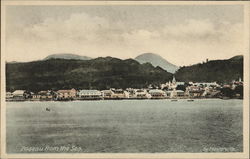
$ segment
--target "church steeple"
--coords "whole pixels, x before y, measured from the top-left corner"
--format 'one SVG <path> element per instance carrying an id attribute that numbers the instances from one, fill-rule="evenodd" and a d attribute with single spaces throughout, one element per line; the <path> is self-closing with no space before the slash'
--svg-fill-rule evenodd
<path id="1" fill-rule="evenodd" d="M 239 77 L 239 82 L 242 82 L 241 77 Z"/>
<path id="2" fill-rule="evenodd" d="M 174 77 L 173 75 L 172 83 L 176 83 L 175 75 Z"/>

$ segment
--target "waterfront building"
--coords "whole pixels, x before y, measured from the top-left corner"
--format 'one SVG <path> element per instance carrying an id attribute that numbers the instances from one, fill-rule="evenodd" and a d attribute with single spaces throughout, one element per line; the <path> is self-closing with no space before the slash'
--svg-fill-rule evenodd
<path id="1" fill-rule="evenodd" d="M 32 101 L 36 101 L 40 100 L 41 96 L 40 94 L 36 93 L 35 93 L 31 95 L 31 99 Z"/>
<path id="2" fill-rule="evenodd" d="M 25 98 L 25 90 L 16 90 L 12 93 L 13 95 L 13 99 L 16 100 L 24 100 Z"/>
<path id="3" fill-rule="evenodd" d="M 71 89 L 67 90 L 58 90 L 57 93 L 57 98 L 58 100 L 71 99 L 71 100 L 75 98 L 76 97 L 76 93 L 77 93 L 75 89 Z"/>
<path id="4" fill-rule="evenodd" d="M 114 92 L 111 90 L 102 90 L 101 93 L 102 93 L 102 97 L 105 99 L 111 99 Z"/>
<path id="5" fill-rule="evenodd" d="M 204 91 L 202 90 L 190 90 L 188 91 L 189 97 L 196 98 L 202 97 L 202 95 Z"/>
<path id="6" fill-rule="evenodd" d="M 149 93 L 151 95 L 151 99 L 161 99 L 166 98 L 166 94 L 163 90 L 157 89 L 152 89 L 154 90 L 150 90 Z"/>
<path id="7" fill-rule="evenodd" d="M 6 92 L 6 98 L 5 96 L 6 100 L 7 101 L 11 101 L 13 98 L 13 93 L 9 92 Z"/>
<path id="8" fill-rule="evenodd" d="M 102 95 L 101 91 L 95 90 L 80 90 L 78 94 L 79 95 L 79 99 L 86 100 L 93 100 L 102 99 Z"/>
<path id="9" fill-rule="evenodd" d="M 10 92 L 6 92 L 6 99 L 14 98 L 13 97 L 13 93 Z"/>
<path id="10" fill-rule="evenodd" d="M 114 99 L 122 99 L 129 98 L 129 93 L 128 92 L 121 89 L 111 89 L 113 93 L 112 92 L 111 98 Z"/>
<path id="11" fill-rule="evenodd" d="M 185 91 L 181 90 L 176 90 L 176 96 L 179 98 L 181 98 L 185 96 Z"/>
<path id="12" fill-rule="evenodd" d="M 220 91 L 215 89 L 211 87 L 205 87 L 204 91 L 201 96 L 203 97 L 210 98 L 218 97 L 218 96 L 220 92 Z"/>
<path id="13" fill-rule="evenodd" d="M 40 100 L 53 100 L 53 95 L 51 91 L 42 91 L 38 92 L 38 93 L 36 97 L 40 98 Z"/>
<path id="14" fill-rule="evenodd" d="M 152 97 L 147 91 L 148 90 L 141 89 L 139 89 L 135 91 L 135 98 L 140 99 L 148 99 Z"/>
<path id="15" fill-rule="evenodd" d="M 182 98 L 186 96 L 185 91 L 181 90 L 168 90 L 170 91 L 166 91 L 166 96 L 169 98 Z"/>

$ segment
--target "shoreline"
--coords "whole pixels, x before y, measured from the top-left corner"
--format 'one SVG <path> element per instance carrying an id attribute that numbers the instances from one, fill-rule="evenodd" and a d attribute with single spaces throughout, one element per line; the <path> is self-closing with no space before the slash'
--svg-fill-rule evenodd
<path id="1" fill-rule="evenodd" d="M 166 100 L 174 102 L 174 101 L 183 100 L 187 100 L 188 102 L 192 102 L 196 100 L 202 100 L 213 99 L 230 100 L 243 100 L 245 99 L 237 98 L 225 98 L 227 99 L 219 98 L 169 98 L 153 99 L 143 99 L 137 98 L 139 99 L 131 98 L 122 98 L 118 99 L 82 99 L 66 100 L 5 100 L 5 102 L 70 102 L 79 101 L 77 102 L 82 101 L 120 101 L 124 100 L 129 101 L 127 100 L 133 101 L 138 100 L 143 101 L 148 100 L 146 101 L 151 100 Z"/>

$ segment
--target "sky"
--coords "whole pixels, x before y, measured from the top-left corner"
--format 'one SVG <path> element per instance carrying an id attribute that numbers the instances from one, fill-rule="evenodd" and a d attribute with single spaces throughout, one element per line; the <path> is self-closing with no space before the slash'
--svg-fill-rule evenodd
<path id="1" fill-rule="evenodd" d="M 243 6 L 239 5 L 150 5 L 100 5 L 88 6 L 85 5 L 81 6 L 7 6 L 6 11 L 6 61 L 18 61 L 23 62 L 43 59 L 50 54 L 63 53 L 70 53 L 93 57 L 103 57 L 110 56 L 123 59 L 134 58 L 143 53 L 156 53 L 175 65 L 181 66 L 185 66 L 201 62 L 206 60 L 225 59 L 244 53 L 243 37 L 244 33 L 244 27 Z"/>

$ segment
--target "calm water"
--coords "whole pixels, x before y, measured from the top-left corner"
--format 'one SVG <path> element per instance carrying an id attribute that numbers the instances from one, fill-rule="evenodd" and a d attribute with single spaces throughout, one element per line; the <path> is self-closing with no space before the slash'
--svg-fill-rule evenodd
<path id="1" fill-rule="evenodd" d="M 190 152 L 231 152 L 233 151 L 242 152 L 242 100 L 203 99 L 192 102 L 185 100 L 179 100 L 175 102 L 168 100 L 127 100 L 105 101 L 84 101 L 62 102 L 7 102 L 7 153 L 39 153 L 43 152 L 50 153 L 73 153 L 83 153 L 110 152 L 114 153 L 119 152 L 125 153 L 130 152 Z M 51 109 L 46 112 L 46 107 Z"/>

